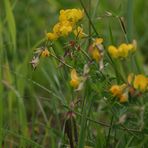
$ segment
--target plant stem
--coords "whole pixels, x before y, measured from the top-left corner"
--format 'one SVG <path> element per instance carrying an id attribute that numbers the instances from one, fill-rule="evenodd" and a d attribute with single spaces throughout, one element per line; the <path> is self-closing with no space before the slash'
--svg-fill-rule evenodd
<path id="1" fill-rule="evenodd" d="M 106 147 L 110 146 L 109 145 L 109 143 L 111 131 L 113 123 L 114 116 L 112 115 L 111 121 L 110 124 L 109 130 L 107 138 L 106 142 L 107 140 Z"/>
<path id="2" fill-rule="evenodd" d="M 112 126 L 106 123 L 101 121 L 97 121 L 92 119 L 88 117 L 86 117 L 86 119 L 92 122 L 103 126 L 106 127 L 110 128 Z M 130 132 L 141 133 L 143 132 L 141 131 L 136 129 L 132 129 L 128 128 L 123 125 L 120 126 L 123 126 L 118 128 L 121 130 L 125 130 Z M 78 115 L 78 116 L 82 116 L 82 114 L 74 111 L 74 113 Z M 113 124 L 112 125 L 113 127 Z"/>
<path id="3" fill-rule="evenodd" d="M 83 0 L 79 0 L 81 5 L 82 6 L 87 17 L 89 21 L 89 22 L 97 36 L 99 37 L 99 35 L 90 17 L 88 11 L 87 13 L 86 7 L 85 7 L 83 2 L 81 1 Z"/>
<path id="4" fill-rule="evenodd" d="M 89 20 L 88 22 L 89 34 L 88 47 L 90 46 L 91 42 L 91 37 L 90 39 L 91 33 L 91 25 Z M 89 13 L 89 17 L 91 14 L 91 0 L 88 0 L 88 5 Z"/>

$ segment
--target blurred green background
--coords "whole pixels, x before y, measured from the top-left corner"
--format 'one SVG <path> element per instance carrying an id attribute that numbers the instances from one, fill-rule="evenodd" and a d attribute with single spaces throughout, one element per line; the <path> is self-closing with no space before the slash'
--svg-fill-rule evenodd
<path id="1" fill-rule="evenodd" d="M 82 8 L 78 0 L 4 0 L 0 0 L 0 71 L 1 69 L 0 78 L 1 82 L 0 87 L 0 132 L 1 130 L 0 139 L 1 145 L 5 145 L 7 147 L 52 147 L 57 147 L 57 143 L 62 136 L 61 119 L 63 119 L 62 114 L 65 111 L 62 106 L 62 102 L 66 105 L 72 94 L 71 88 L 68 87 L 69 83 L 69 77 L 67 74 L 68 70 L 66 69 L 62 70 L 57 68 L 57 62 L 52 59 L 45 59 L 41 60 L 38 68 L 34 72 L 29 63 L 32 57 L 33 51 L 33 47 L 44 37 L 46 32 L 51 30 L 52 26 L 57 22 L 59 12 L 61 9 L 72 8 Z M 109 17 L 105 17 L 106 11 L 110 12 L 117 16 L 123 16 L 130 41 L 137 39 L 139 54 L 143 53 L 141 57 L 146 65 L 148 62 L 148 54 L 147 50 L 148 44 L 148 28 L 147 24 L 148 20 L 148 1 L 142 0 L 91 0 L 91 15 L 94 16 L 92 20 L 95 25 L 100 36 L 104 38 L 106 46 L 110 44 L 109 27 L 111 27 L 114 38 L 116 44 L 119 44 L 125 41 L 119 22 L 116 18 Z M 57 54 L 64 54 L 63 45 L 60 41 L 55 44 Z M 89 9 L 88 0 L 83 0 L 87 8 Z M 88 28 L 87 17 L 84 20 L 84 25 Z"/>

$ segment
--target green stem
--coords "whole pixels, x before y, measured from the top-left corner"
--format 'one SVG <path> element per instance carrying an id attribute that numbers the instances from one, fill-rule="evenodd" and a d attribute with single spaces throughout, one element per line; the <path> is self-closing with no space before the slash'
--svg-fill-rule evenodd
<path id="1" fill-rule="evenodd" d="M 85 7 L 83 2 L 81 1 L 83 0 L 79 0 L 81 5 L 82 6 L 87 17 L 89 21 L 89 22 L 97 36 L 99 37 L 99 35 L 90 17 L 88 12 L 87 11 L 86 7 Z"/>
<path id="2" fill-rule="evenodd" d="M 110 124 L 109 132 L 108 133 L 107 140 L 106 147 L 109 147 L 109 143 L 111 131 L 113 123 L 114 116 L 112 116 Z"/>
<path id="3" fill-rule="evenodd" d="M 89 34 L 88 47 L 90 46 L 91 42 L 91 37 L 90 39 L 91 33 L 91 25 L 89 20 L 88 22 Z M 88 5 L 89 13 L 88 11 L 90 17 L 91 15 L 91 0 L 88 0 Z"/>
<path id="4" fill-rule="evenodd" d="M 124 23 L 122 19 L 122 18 L 117 16 L 117 18 L 119 22 L 120 25 L 125 37 L 127 43 L 129 43 L 129 39 L 127 35 L 127 31 Z"/>
<path id="5" fill-rule="evenodd" d="M 91 60 L 91 59 L 87 53 L 82 49 L 81 48 L 81 52 L 87 57 L 90 62 Z"/>

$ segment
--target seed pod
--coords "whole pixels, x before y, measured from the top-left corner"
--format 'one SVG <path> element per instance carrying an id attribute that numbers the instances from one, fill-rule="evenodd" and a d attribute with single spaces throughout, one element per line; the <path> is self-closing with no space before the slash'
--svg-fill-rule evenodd
<path id="1" fill-rule="evenodd" d="M 74 148 L 73 138 L 72 129 L 72 123 L 71 119 L 67 119 L 66 123 L 65 124 L 65 133 L 66 133 L 69 140 L 70 146 L 72 148 Z"/>
<path id="2" fill-rule="evenodd" d="M 73 120 L 74 132 L 75 143 L 77 144 L 78 142 L 78 134 L 77 129 L 76 122 L 75 118 L 71 119 Z"/>
<path id="3" fill-rule="evenodd" d="M 67 116 L 67 119 L 65 125 L 65 135 L 66 133 L 69 140 L 70 147 L 73 148 L 76 146 L 74 145 L 78 143 L 78 135 L 77 130 L 75 117 L 75 113 L 73 111 L 69 111 L 67 114 L 66 118 Z"/>

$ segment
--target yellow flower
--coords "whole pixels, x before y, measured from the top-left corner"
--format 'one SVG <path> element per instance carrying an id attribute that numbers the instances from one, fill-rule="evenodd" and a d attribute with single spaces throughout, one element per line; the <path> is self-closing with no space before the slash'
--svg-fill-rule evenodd
<path id="1" fill-rule="evenodd" d="M 126 87 L 126 84 L 121 84 L 123 85 L 114 85 L 110 88 L 110 92 L 114 95 L 112 96 L 120 96 L 122 94 Z"/>
<path id="2" fill-rule="evenodd" d="M 122 94 L 119 98 L 120 103 L 124 103 L 128 101 L 128 97 L 127 93 L 123 93 L 125 94 Z"/>
<path id="3" fill-rule="evenodd" d="M 47 48 L 43 50 L 41 54 L 42 57 L 47 57 L 51 54 L 50 53 Z"/>
<path id="4" fill-rule="evenodd" d="M 126 58 L 129 54 L 129 53 L 134 51 L 133 48 L 134 50 L 134 45 L 132 44 L 126 44 L 124 43 L 122 44 L 118 47 L 116 47 L 112 45 L 109 46 L 108 49 L 109 54 L 114 58 Z"/>
<path id="5" fill-rule="evenodd" d="M 55 24 L 53 28 L 53 32 L 58 35 L 60 34 L 59 29 L 60 31 L 60 23 L 59 22 Z"/>
<path id="6" fill-rule="evenodd" d="M 115 46 L 111 45 L 108 47 L 108 51 L 111 56 L 111 57 L 116 58 L 118 58 L 119 57 L 118 50 Z"/>
<path id="7" fill-rule="evenodd" d="M 95 47 L 92 52 L 92 58 L 98 62 L 100 61 L 101 57 L 101 55 L 98 49 Z"/>
<path id="8" fill-rule="evenodd" d="M 136 75 L 134 79 L 133 85 L 135 89 L 139 89 L 141 91 L 145 91 L 147 89 L 148 85 L 148 78 L 141 74 L 137 75 Z"/>
<path id="9" fill-rule="evenodd" d="M 59 21 L 58 23 L 54 25 L 53 30 L 53 32 L 47 33 L 48 40 L 55 40 L 62 36 L 68 36 L 69 34 L 70 33 L 71 33 L 74 27 L 75 23 L 76 23 L 83 18 L 84 14 L 84 12 L 82 10 L 78 9 L 68 9 L 66 10 L 61 10 L 60 13 L 59 17 Z M 79 37 L 82 37 L 83 35 L 83 29 L 80 27 L 78 27 L 78 31 L 80 31 L 80 33 Z M 75 30 L 75 34 L 77 34 L 76 32 Z"/>
<path id="10" fill-rule="evenodd" d="M 122 94 L 122 90 L 120 86 L 121 85 L 114 85 L 110 88 L 110 92 L 114 95 L 112 96 L 120 96 Z"/>
<path id="11" fill-rule="evenodd" d="M 98 45 L 103 43 L 103 38 L 96 38 L 93 44 L 93 48 L 94 47 Z"/>
<path id="12" fill-rule="evenodd" d="M 91 55 L 94 60 L 96 60 L 96 62 L 100 62 L 98 61 L 102 60 L 103 54 L 103 49 L 104 49 L 102 44 L 103 40 L 102 38 L 96 38 L 93 43 L 90 47 L 89 50 Z"/>
<path id="13" fill-rule="evenodd" d="M 127 44 L 127 49 L 130 51 L 134 51 L 135 49 L 134 44 Z"/>
<path id="14" fill-rule="evenodd" d="M 53 28 L 53 32 L 59 36 L 59 37 L 62 36 L 67 36 L 71 31 L 72 33 L 72 25 L 69 23 L 71 22 L 65 21 L 61 22 L 58 22 Z"/>
<path id="15" fill-rule="evenodd" d="M 125 43 L 121 44 L 118 48 L 118 53 L 119 57 L 127 57 L 129 52 L 130 46 L 131 45 L 123 44 Z"/>
<path id="16" fill-rule="evenodd" d="M 123 85 L 114 85 L 110 88 L 110 92 L 112 93 L 114 97 L 118 97 L 119 101 L 122 103 L 129 101 L 128 100 L 128 95 L 126 91 L 125 93 L 127 85 L 125 84 L 121 84 Z"/>
<path id="17" fill-rule="evenodd" d="M 75 69 L 72 69 L 71 74 L 71 78 L 70 85 L 74 88 L 78 88 L 78 87 L 80 83 L 80 78 L 79 78 Z"/>
<path id="18" fill-rule="evenodd" d="M 68 21 L 72 23 L 73 25 L 83 18 L 84 14 L 84 12 L 82 10 L 78 9 L 67 9 L 65 10 L 61 10 L 60 13 L 59 20 L 60 22 L 64 21 Z"/>
<path id="19" fill-rule="evenodd" d="M 47 37 L 49 41 L 50 39 L 52 41 L 57 39 L 58 37 L 58 35 L 54 33 L 47 33 Z"/>
<path id="20" fill-rule="evenodd" d="M 148 78 L 145 76 L 141 74 L 137 75 L 135 75 L 132 73 L 128 75 L 128 83 L 134 87 L 135 89 L 139 89 L 141 91 L 145 91 L 148 87 Z"/>
<path id="21" fill-rule="evenodd" d="M 79 38 L 83 38 L 85 35 L 84 31 L 83 33 L 83 28 L 79 26 L 74 30 L 74 35 Z"/>
<path id="22" fill-rule="evenodd" d="M 69 23 L 68 25 L 68 22 L 64 22 L 60 25 L 62 25 L 60 28 L 60 32 L 61 36 L 66 36 L 72 31 L 72 27 Z M 64 24 L 64 25 L 63 26 L 63 24 Z"/>

